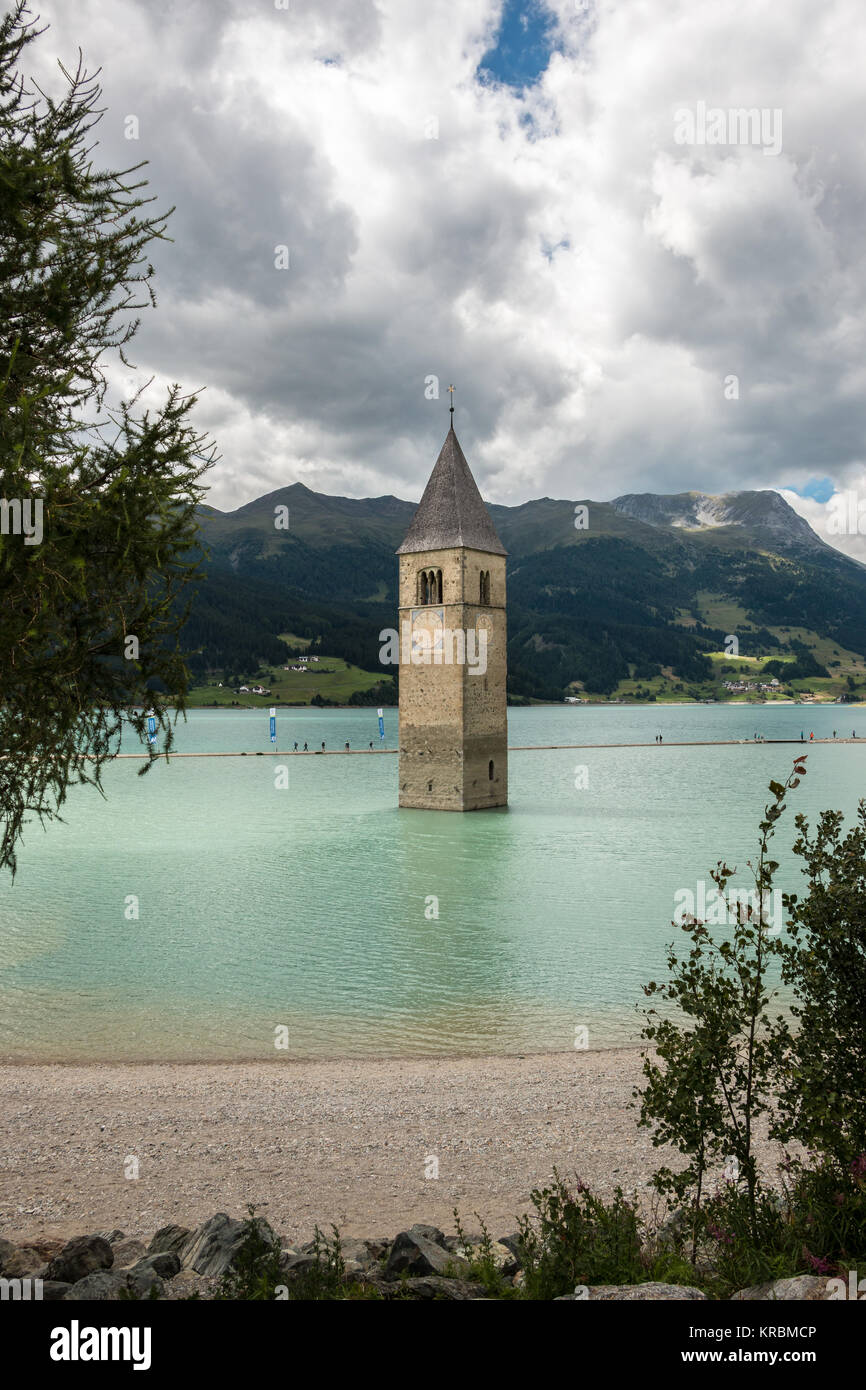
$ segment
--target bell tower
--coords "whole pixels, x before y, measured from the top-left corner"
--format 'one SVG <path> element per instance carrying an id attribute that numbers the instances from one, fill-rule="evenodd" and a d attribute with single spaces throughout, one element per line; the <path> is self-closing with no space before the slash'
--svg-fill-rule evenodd
<path id="1" fill-rule="evenodd" d="M 467 811 L 507 805 L 506 602 L 506 555 L 454 432 L 453 421 L 406 537 L 398 550 L 400 658 L 399 697 L 399 806 L 414 808 Z"/>

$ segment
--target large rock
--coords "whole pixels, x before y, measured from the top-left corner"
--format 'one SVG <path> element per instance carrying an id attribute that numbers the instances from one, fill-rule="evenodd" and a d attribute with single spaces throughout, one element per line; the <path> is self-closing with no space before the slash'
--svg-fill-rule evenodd
<path id="1" fill-rule="evenodd" d="M 496 1270 L 506 1276 L 516 1273 L 519 1267 L 519 1262 L 512 1249 L 497 1241 L 491 1241 L 487 1252 Z M 459 1237 L 447 1237 L 446 1248 L 469 1260 L 481 1260 L 485 1253 L 482 1235 L 466 1235 L 465 1242 Z"/>
<path id="2" fill-rule="evenodd" d="M 113 1268 L 125 1268 L 134 1264 L 147 1253 L 145 1246 L 141 1241 L 131 1238 L 125 1238 L 120 1241 L 112 1244 L 114 1259 Z"/>
<path id="3" fill-rule="evenodd" d="M 232 1219 L 226 1213 L 218 1213 L 191 1233 L 179 1252 L 182 1266 L 194 1270 L 197 1274 L 213 1277 L 219 1277 L 232 1266 L 247 1237 L 248 1225 L 246 1221 Z M 256 1218 L 256 1225 L 267 1243 L 276 1249 L 280 1248 L 278 1238 L 264 1218 Z"/>
<path id="4" fill-rule="evenodd" d="M 39 1238 L 20 1245 L 0 1237 L 0 1274 L 9 1277 L 27 1277 L 41 1273 L 46 1263 L 64 1247 L 63 1240 L 48 1238 Z"/>
<path id="5" fill-rule="evenodd" d="M 393 1242 L 382 1238 L 349 1238 L 340 1239 L 340 1250 L 347 1276 L 355 1276 L 362 1272 L 376 1270 L 388 1253 Z M 301 1272 L 313 1268 L 316 1262 L 316 1244 L 314 1240 L 297 1247 L 285 1243 L 281 1253 L 281 1263 L 287 1271 Z M 444 1236 L 435 1228 L 425 1227 L 418 1229 L 430 1230 L 444 1242 Z"/>
<path id="6" fill-rule="evenodd" d="M 42 1236 L 37 1239 L 26 1242 L 21 1248 L 34 1251 L 42 1260 L 44 1265 L 63 1250 L 66 1242 L 58 1238 L 50 1238 Z"/>
<path id="7" fill-rule="evenodd" d="M 2 1256 L 2 1272 L 4 1278 L 26 1278 L 41 1274 L 45 1267 L 45 1259 L 34 1248 L 26 1246 L 10 1247 L 9 1251 Z"/>
<path id="8" fill-rule="evenodd" d="M 438 1228 L 422 1223 L 415 1223 L 409 1229 L 410 1234 L 422 1237 L 443 1248 L 446 1248 L 446 1238 L 443 1232 Z"/>
<path id="9" fill-rule="evenodd" d="M 121 1272 L 125 1275 L 130 1292 L 139 1299 L 146 1299 L 152 1297 L 161 1297 L 165 1287 L 162 1278 L 144 1260 L 129 1270 Z"/>
<path id="10" fill-rule="evenodd" d="M 808 1275 L 794 1277 L 773 1281 L 741 1290 L 731 1295 L 734 1301 L 822 1301 L 830 1299 L 827 1289 L 828 1278 Z"/>
<path id="11" fill-rule="evenodd" d="M 444 1244 L 445 1237 L 436 1228 L 420 1225 L 416 1225 L 398 1234 L 390 1251 L 385 1268 L 385 1278 L 394 1279 L 404 1274 L 416 1276 L 439 1275 L 458 1275 L 467 1269 L 467 1262 L 456 1252 L 447 1249 Z M 439 1239 L 431 1239 L 429 1233 Z"/>
<path id="12" fill-rule="evenodd" d="M 355 1278 L 359 1275 L 378 1271 L 382 1261 L 391 1245 L 389 1241 L 348 1238 L 340 1241 L 340 1250 L 346 1275 L 350 1278 Z M 288 1246 L 280 1251 L 280 1269 L 285 1274 L 297 1275 L 309 1272 L 317 1265 L 314 1242 L 310 1242 L 299 1248 Z"/>
<path id="13" fill-rule="evenodd" d="M 58 1301 L 64 1298 L 66 1294 L 72 1286 L 66 1282 L 45 1280 L 44 1279 L 42 1287 L 42 1295 L 43 1301 Z"/>
<path id="14" fill-rule="evenodd" d="M 120 1299 L 121 1290 L 127 1291 L 128 1287 L 126 1274 L 108 1269 L 100 1269 L 92 1272 L 69 1286 L 63 1297 L 64 1301 L 86 1300 L 91 1301 L 116 1301 Z"/>
<path id="15" fill-rule="evenodd" d="M 516 1263 L 518 1268 L 522 1268 L 523 1254 L 523 1238 L 520 1233 L 513 1233 L 500 1237 L 496 1243 L 508 1249 L 512 1254 Z"/>
<path id="16" fill-rule="evenodd" d="M 279 1266 L 281 1273 L 297 1275 L 307 1273 L 314 1269 L 318 1263 L 317 1256 L 313 1253 L 291 1248 L 281 1250 L 279 1258 Z"/>
<path id="17" fill-rule="evenodd" d="M 636 1285 L 616 1286 L 611 1285 L 587 1286 L 588 1299 L 577 1293 L 568 1294 L 559 1297 L 553 1301 L 706 1301 L 706 1295 L 699 1289 L 689 1286 L 681 1286 L 655 1282 L 648 1282 Z"/>
<path id="18" fill-rule="evenodd" d="M 348 1274 L 354 1274 L 361 1271 L 372 1270 L 377 1268 L 390 1247 L 388 1243 L 380 1241 L 349 1238 L 341 1241 L 341 1254 Z"/>
<path id="19" fill-rule="evenodd" d="M 138 1278 L 148 1275 L 154 1276 L 164 1279 L 171 1279 L 179 1273 L 181 1266 L 180 1257 L 173 1251 L 162 1251 L 154 1254 L 144 1256 L 131 1266 L 128 1272 Z"/>
<path id="20" fill-rule="evenodd" d="M 100 1235 L 78 1236 L 67 1243 L 59 1253 L 50 1260 L 46 1268 L 44 1277 L 49 1280 L 67 1282 L 73 1285 L 91 1273 L 97 1271 L 110 1269 L 114 1261 L 114 1254 L 111 1245 Z"/>
<path id="21" fill-rule="evenodd" d="M 152 1270 L 134 1268 L 129 1270 L 103 1269 L 94 1271 L 72 1284 L 61 1296 L 64 1301 L 116 1301 L 129 1296 L 141 1301 L 154 1295 L 161 1296 L 164 1291 L 163 1280 Z"/>
<path id="22" fill-rule="evenodd" d="M 404 1301 L 465 1301 L 484 1300 L 489 1297 L 482 1285 L 458 1279 L 438 1276 L 423 1276 L 394 1281 L 390 1281 L 380 1276 L 366 1274 L 361 1281 L 368 1287 L 375 1289 L 383 1299 L 390 1301 Z"/>
<path id="23" fill-rule="evenodd" d="M 431 1300 L 466 1301 L 488 1299 L 484 1286 L 455 1278 L 436 1276 L 411 1278 L 401 1282 L 396 1289 L 396 1297 L 414 1300 Z"/>
<path id="24" fill-rule="evenodd" d="M 173 1251 L 179 1255 L 184 1245 L 191 1234 L 190 1229 L 174 1224 L 168 1224 L 156 1232 L 147 1248 L 147 1254 L 154 1254 L 166 1251 Z"/>

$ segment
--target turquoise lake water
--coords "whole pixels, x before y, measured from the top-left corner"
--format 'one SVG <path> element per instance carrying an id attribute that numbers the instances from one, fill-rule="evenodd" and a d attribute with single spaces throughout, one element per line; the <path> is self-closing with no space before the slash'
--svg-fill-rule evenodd
<path id="1" fill-rule="evenodd" d="M 569 1049 L 585 1027 L 591 1049 L 634 1041 L 642 983 L 662 974 L 677 890 L 697 886 L 720 857 L 741 868 L 756 846 L 756 827 L 770 778 L 784 779 L 799 748 L 753 743 L 755 731 L 769 739 L 858 734 L 863 743 L 807 748 L 809 775 L 795 793 L 776 841 L 780 887 L 800 889 L 799 863 L 790 853 L 795 809 L 810 816 L 831 805 L 851 816 L 866 788 L 866 710 L 839 707 L 624 707 L 509 710 L 509 743 L 534 746 L 511 754 L 509 808 L 466 815 L 397 810 L 397 756 L 178 759 L 139 778 L 135 761 L 117 761 L 105 772 L 106 799 L 83 787 L 70 793 L 63 825 L 30 826 L 14 884 L 0 881 L 0 1057 L 15 1059 L 214 1059 L 515 1052 Z M 329 749 L 379 747 L 376 711 L 278 710 L 278 748 L 326 743 Z M 202 711 L 177 727 L 177 751 L 270 751 L 267 711 Z M 669 746 L 679 739 L 746 739 L 731 747 L 656 747 L 658 731 Z M 542 744 L 642 742 L 645 748 L 539 749 Z M 385 748 L 397 746 L 397 711 L 388 709 Z M 277 1027 L 287 1028 L 288 1050 L 274 1049 Z M 288 787 L 277 786 L 279 767 L 288 768 Z"/>

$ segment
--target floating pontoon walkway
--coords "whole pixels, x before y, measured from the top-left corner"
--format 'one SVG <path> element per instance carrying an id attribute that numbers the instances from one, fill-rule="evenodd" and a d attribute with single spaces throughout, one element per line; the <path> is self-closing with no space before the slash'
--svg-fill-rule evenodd
<path id="1" fill-rule="evenodd" d="M 508 751 L 543 751 L 627 748 L 651 748 L 750 746 L 786 745 L 806 748 L 820 744 L 858 744 L 866 746 L 866 738 L 827 738 L 807 740 L 763 738 L 759 739 L 703 740 L 626 743 L 547 745 L 509 745 Z M 278 757 L 325 756 L 364 756 L 399 753 L 397 748 L 331 749 L 240 751 L 170 752 L 168 758 Z M 141 759 L 149 757 L 147 753 L 120 753 L 115 758 Z"/>

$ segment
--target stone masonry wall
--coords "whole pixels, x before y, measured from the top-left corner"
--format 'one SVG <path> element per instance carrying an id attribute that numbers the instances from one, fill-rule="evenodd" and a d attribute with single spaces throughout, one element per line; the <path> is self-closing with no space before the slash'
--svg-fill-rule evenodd
<path id="1" fill-rule="evenodd" d="M 505 557 L 499 556 L 459 548 L 400 556 L 400 638 L 414 611 L 427 626 L 434 611 L 441 611 L 443 627 L 453 630 L 487 628 L 487 671 L 474 675 L 469 664 L 400 664 L 400 700 L 399 805 L 407 807 L 449 810 L 469 810 L 502 805 L 507 803 L 507 755 Z M 443 603 L 422 607 L 416 603 L 418 571 L 441 568 L 443 581 Z M 490 572 L 490 605 L 479 604 L 479 571 Z"/>

